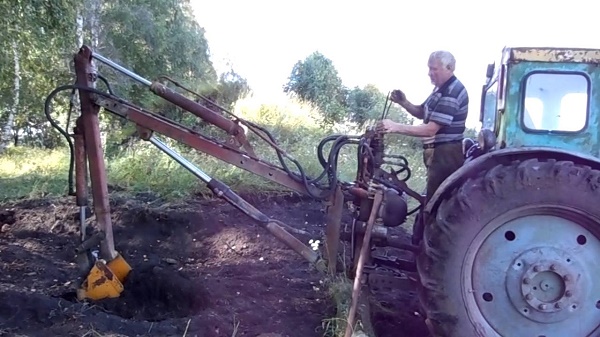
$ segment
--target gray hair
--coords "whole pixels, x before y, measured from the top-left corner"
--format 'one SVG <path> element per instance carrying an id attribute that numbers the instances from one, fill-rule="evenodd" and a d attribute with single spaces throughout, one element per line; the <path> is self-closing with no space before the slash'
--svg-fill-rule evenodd
<path id="1" fill-rule="evenodd" d="M 438 50 L 440 51 L 436 51 L 432 52 L 429 58 L 430 61 L 434 59 L 439 60 L 443 66 L 447 68 L 449 70 L 454 72 L 455 68 L 456 61 L 454 57 L 450 52 L 442 50 Z"/>

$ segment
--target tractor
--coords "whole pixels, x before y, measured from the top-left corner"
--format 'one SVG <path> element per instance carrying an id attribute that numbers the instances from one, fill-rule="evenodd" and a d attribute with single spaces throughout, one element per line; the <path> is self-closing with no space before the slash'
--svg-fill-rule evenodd
<path id="1" fill-rule="evenodd" d="M 78 292 L 79 299 L 94 301 L 118 297 L 132 268 L 115 249 L 98 117 L 101 109 L 136 124 L 140 139 L 147 140 L 205 183 L 217 197 L 224 199 L 325 273 L 338 274 L 341 242 L 350 243 L 351 267 L 348 273 L 354 283 L 345 336 L 350 336 L 359 315 L 366 331 L 370 317 L 364 305 L 372 285 L 382 283 L 416 290 L 430 334 L 437 337 L 552 336 L 600 336 L 600 284 L 593 281 L 600 269 L 593 260 L 600 255 L 600 172 L 599 149 L 600 94 L 595 88 L 600 81 L 600 50 L 547 48 L 505 48 L 499 61 L 489 65 L 481 94 L 480 131 L 476 139 L 463 139 L 464 165 L 445 180 L 432 196 L 424 196 L 406 184 L 412 173 L 406 157 L 386 151 L 385 136 L 368 127 L 362 135 L 330 135 L 317 146 L 318 159 L 324 170 L 319 176 L 309 177 L 295 159 L 286 153 L 266 129 L 207 103 L 202 105 L 202 97 L 167 77 L 150 81 L 84 46 L 74 55 L 77 83 L 58 87 L 47 97 L 46 114 L 51 123 L 66 137 L 71 149 L 76 189 L 70 189 L 85 216 L 89 172 L 97 232 L 87 236 L 83 226 L 77 254 L 83 279 Z M 167 146 L 156 134 L 164 135 L 214 157 L 326 203 L 323 252 L 316 252 L 294 236 L 295 229 L 262 213 L 229 188 Z M 99 71 L 96 62 L 122 73 L 160 97 L 226 132 L 226 139 L 215 139 L 118 97 Z M 63 89 L 79 93 L 81 112 L 70 135 L 50 117 L 49 101 Z M 357 146 L 356 180 L 343 182 L 338 176 L 338 155 L 343 146 Z M 246 132 L 252 132 L 276 151 L 279 163 L 272 163 L 257 156 Z M 395 230 L 414 216 L 411 241 L 403 240 Z M 397 257 L 379 253 L 389 247 L 401 252 Z M 351 224 L 341 224 L 346 207 L 351 215 Z M 98 246 L 100 255 L 90 255 L 91 249 Z M 99 89 L 98 82 L 104 82 L 106 90 Z M 417 204 L 409 210 L 410 200 Z M 195 94 L 194 100 L 183 94 Z"/>
<path id="2" fill-rule="evenodd" d="M 600 80 L 600 50 L 547 48 L 504 48 L 500 62 L 489 64 L 482 92 L 480 119 L 482 128 L 476 141 L 464 140 L 465 164 L 443 183 L 424 208 L 423 233 L 416 262 L 420 279 L 419 294 L 429 328 L 434 336 L 600 336 L 600 285 L 594 280 L 600 271 L 595 259 L 600 251 L 600 201 L 599 120 L 600 93 L 596 90 Z"/>

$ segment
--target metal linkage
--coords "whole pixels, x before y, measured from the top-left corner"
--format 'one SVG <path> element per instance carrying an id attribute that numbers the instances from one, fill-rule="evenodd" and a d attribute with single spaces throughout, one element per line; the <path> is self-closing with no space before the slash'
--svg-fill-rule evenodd
<path id="1" fill-rule="evenodd" d="M 109 59 L 95 52 L 91 54 L 93 58 L 112 68 L 133 79 L 144 85 L 149 86 L 153 83 L 152 82 L 129 70 Z"/>
<path id="2" fill-rule="evenodd" d="M 279 221 L 271 219 L 232 191 L 227 185 L 211 177 L 185 158 L 169 147 L 153 135 L 149 141 L 197 177 L 206 183 L 209 188 L 219 197 L 225 200 L 256 221 L 264 227 L 273 235 L 311 263 L 317 262 L 319 258 L 318 254 L 288 232 L 282 227 L 289 227 Z"/>

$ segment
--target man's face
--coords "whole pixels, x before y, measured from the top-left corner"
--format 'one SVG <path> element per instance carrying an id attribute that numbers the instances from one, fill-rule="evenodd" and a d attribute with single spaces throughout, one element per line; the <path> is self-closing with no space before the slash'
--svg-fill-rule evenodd
<path id="1" fill-rule="evenodd" d="M 439 59 L 433 59 L 428 62 L 429 71 L 428 74 L 431 80 L 431 83 L 439 87 L 449 79 L 453 74 L 450 70 L 443 66 Z"/>

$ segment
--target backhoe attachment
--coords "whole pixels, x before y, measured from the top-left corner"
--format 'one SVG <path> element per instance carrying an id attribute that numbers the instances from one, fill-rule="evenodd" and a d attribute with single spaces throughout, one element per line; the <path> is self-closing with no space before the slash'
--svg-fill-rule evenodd
<path id="1" fill-rule="evenodd" d="M 322 261 L 317 253 L 289 232 L 303 233 L 299 230 L 292 228 L 281 222 L 268 217 L 232 191 L 228 186 L 204 172 L 168 146 L 154 135 L 155 131 L 222 160 L 260 175 L 293 189 L 316 196 L 324 195 L 324 191 L 307 181 L 307 177 L 293 177 L 288 171 L 257 158 L 238 120 L 231 120 L 176 92 L 157 82 L 151 82 L 83 46 L 75 56 L 76 84 L 73 88 L 79 91 L 81 111 L 74 130 L 74 148 L 77 204 L 80 208 L 81 243 L 76 252 L 80 273 L 85 277 L 77 292 L 78 298 L 96 300 L 119 297 L 124 288 L 124 284 L 132 268 L 115 249 L 110 212 L 105 164 L 101 143 L 98 114 L 101 108 L 136 124 L 140 138 L 151 143 L 205 183 L 216 196 L 225 200 L 247 215 L 273 235 L 308 261 L 324 269 Z M 97 90 L 95 86 L 98 75 L 94 59 L 126 75 L 147 87 L 155 94 L 227 132 L 230 137 L 228 142 L 220 143 L 158 114 L 147 111 L 108 93 Z M 88 168 L 94 208 L 98 232 L 88 236 L 85 215 L 87 196 Z M 91 250 L 99 244 L 100 248 L 98 254 Z M 278 149 L 280 158 L 288 154 Z M 272 139 L 265 139 L 276 147 Z"/>
<path id="2" fill-rule="evenodd" d="M 407 245 L 388 233 L 387 227 L 397 226 L 412 212 L 407 212 L 404 197 L 408 195 L 420 200 L 418 194 L 407 187 L 405 181 L 411 175 L 406 160 L 396 163 L 400 158 L 385 157 L 382 137 L 370 128 L 364 135 L 329 135 L 317 145 L 317 155 L 323 171 L 315 177 L 308 176 L 300 164 L 279 146 L 269 131 L 222 108 L 216 112 L 157 81 L 148 80 L 83 46 L 74 57 L 77 80 L 75 85 L 65 85 L 57 88 L 47 97 L 45 109 L 48 120 L 68 139 L 75 168 L 76 191 L 69 186 L 70 193 L 75 195 L 80 212 L 81 241 L 75 252 L 82 282 L 77 292 L 78 298 L 96 300 L 119 297 L 133 269 L 115 248 L 111 218 L 106 172 L 102 147 L 98 114 L 101 109 L 135 124 L 138 136 L 153 145 L 202 181 L 218 197 L 226 201 L 248 216 L 275 237 L 320 270 L 336 274 L 340 239 L 350 242 L 354 262 L 358 259 L 363 237 L 373 234 L 369 244 L 394 247 L 405 250 L 413 250 L 412 245 Z M 269 217 L 243 199 L 222 182 L 206 173 L 160 140 L 158 135 L 165 136 L 224 162 L 245 170 L 315 199 L 327 202 L 324 257 L 290 233 L 308 234 Z M 101 63 L 136 81 L 154 94 L 226 132 L 225 140 L 216 139 L 159 114 L 135 105 L 115 95 L 106 79 L 98 74 L 95 62 Z M 77 119 L 73 134 L 69 135 L 56 124 L 49 115 L 49 102 L 61 90 L 78 91 L 82 113 Z M 338 159 L 341 149 L 349 143 L 358 147 L 358 164 L 356 180 L 353 184 L 338 180 Z M 278 164 L 258 157 L 245 133 L 251 131 L 258 141 L 262 141 L 277 154 Z M 342 226 L 341 219 L 344 206 L 349 200 L 353 203 L 355 219 L 350 227 Z M 386 192 L 381 206 L 374 206 L 370 190 L 373 182 L 384 187 Z M 86 217 L 89 179 L 96 226 L 89 226 Z M 374 225 L 372 231 L 367 230 L 366 222 L 373 206 L 378 216 L 384 218 L 383 225 Z M 383 164 L 400 166 L 400 170 L 387 173 L 379 168 Z M 167 77 L 161 78 L 188 92 L 200 96 Z M 97 90 L 96 85 L 98 80 L 105 82 L 108 91 Z M 330 141 L 329 153 L 325 156 L 324 149 Z M 398 179 L 400 172 L 405 172 L 406 178 Z M 298 171 L 291 169 L 289 163 L 294 164 Z M 365 271 L 372 267 L 365 265 Z"/>

